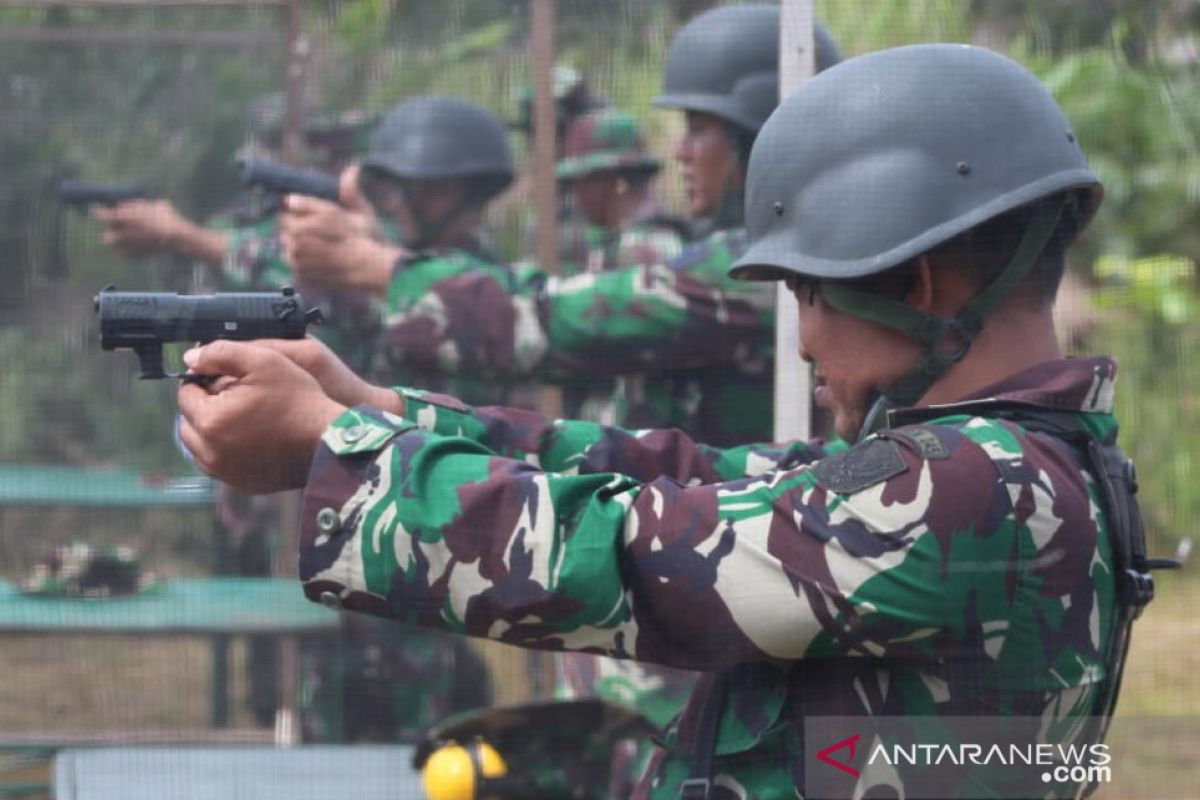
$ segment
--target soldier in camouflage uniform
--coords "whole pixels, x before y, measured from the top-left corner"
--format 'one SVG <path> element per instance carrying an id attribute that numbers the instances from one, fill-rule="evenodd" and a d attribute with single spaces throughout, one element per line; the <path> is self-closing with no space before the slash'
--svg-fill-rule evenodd
<path id="1" fill-rule="evenodd" d="M 488 203 L 508 187 L 515 173 L 504 124 L 484 107 L 456 97 L 422 96 L 408 99 L 391 109 L 371 136 L 362 166 L 359 187 L 379 216 L 393 224 L 399 241 L 394 246 L 366 246 L 362 236 L 339 236 L 322 217 L 324 203 L 306 198 L 293 198 L 283 219 L 283 242 L 291 264 L 305 283 L 318 286 L 354 284 L 382 299 L 385 329 L 377 345 L 369 372 L 378 379 L 414 381 L 439 386 L 478 403 L 507 401 L 507 384 L 462 373 L 449 379 L 448 373 L 404 359 L 405 341 L 397 341 L 393 334 L 408 318 L 415 299 L 424 295 L 437 281 L 466 274 L 488 274 L 507 284 L 512 280 L 513 268 L 496 258 L 485 239 L 481 221 Z M 406 328 L 410 336 L 421 337 L 419 325 Z"/>
<path id="2" fill-rule="evenodd" d="M 710 234 L 672 260 L 622 266 L 608 271 L 555 276 L 528 266 L 509 276 L 474 272 L 436 283 L 427 297 L 417 299 L 402 326 L 392 326 L 388 335 L 401 358 L 425 368 L 499 378 L 516 375 L 567 385 L 582 378 L 622 377 L 596 418 L 625 427 L 681 427 L 707 443 L 724 444 L 770 437 L 774 299 L 772 288 L 730 280 L 725 272 L 745 246 L 740 207 L 746 156 L 758 129 L 777 102 L 779 7 L 741 4 L 712 10 L 690 21 L 675 38 L 668 53 L 662 94 L 654 101 L 660 106 L 684 110 L 688 129 L 675 150 L 689 191 L 689 216 L 709 221 Z M 816 66 L 823 69 L 838 60 L 837 48 L 824 28 L 818 25 Z"/>
<path id="3" fill-rule="evenodd" d="M 578 117 L 567 131 L 563 153 L 556 167 L 556 177 L 574 200 L 573 205 L 583 224 L 567 229 L 559 248 L 563 255 L 558 271 L 561 277 L 608 272 L 631 267 L 652 267 L 676 257 L 683 247 L 686 230 L 682 221 L 666 216 L 651 191 L 651 183 L 661 163 L 647 151 L 633 116 L 614 109 L 604 109 Z M 562 381 L 564 414 L 568 416 L 616 424 L 624 420 L 614 405 L 629 394 L 626 382 L 639 380 L 638 376 L 593 377 L 582 373 Z"/>
<path id="4" fill-rule="evenodd" d="M 831 410 L 838 433 L 857 444 L 829 457 L 810 444 L 712 449 L 676 431 L 630 432 L 504 408 L 474 409 L 446 396 L 371 386 L 354 377 L 314 342 L 214 343 L 185 356 L 196 371 L 243 378 L 217 397 L 195 384 L 180 387 L 184 438 L 206 470 L 255 491 L 306 484 L 299 563 L 306 596 L 331 606 L 535 648 L 594 652 L 709 671 L 637 791 L 639 797 L 775 798 L 801 796 L 806 777 L 805 717 L 1032 717 L 1038 743 L 1078 743 L 1084 721 L 1111 715 L 1132 619 L 1153 594 L 1129 466 L 1115 447 L 1115 363 L 1107 357 L 1063 359 L 1054 332 L 1053 306 L 1067 247 L 1094 214 L 1102 192 L 1056 102 L 1032 74 L 1002 55 L 967 45 L 933 44 L 890 49 L 852 59 L 805 83 L 771 116 L 753 150 L 748 179 L 749 248 L 732 269 L 737 278 L 786 281 L 800 308 L 799 353 L 816 368 L 816 401 Z M 1082 786 L 1040 783 L 987 796 L 1074 797 Z M 958 795 L 980 788 L 981 773 L 966 771 Z M 882 778 L 877 791 L 908 778 L 902 769 Z M 872 789 L 865 771 L 856 796 Z"/>
<path id="5" fill-rule="evenodd" d="M 575 120 L 566 134 L 563 154 L 556 166 L 556 178 L 570 195 L 585 224 L 578 236 L 563 242 L 564 263 L 559 264 L 561 274 L 597 273 L 637 264 L 648 266 L 674 257 L 682 248 L 683 222 L 665 215 L 651 190 L 651 183 L 661 166 L 659 160 L 648 152 L 635 119 L 625 112 L 610 108 L 589 113 Z"/>
<path id="6" fill-rule="evenodd" d="M 555 160 L 562 157 L 567 135 L 576 120 L 586 114 L 606 108 L 610 105 L 608 98 L 595 92 L 581 73 L 569 63 L 556 64 L 552 72 L 552 90 L 555 118 Z M 529 170 L 518 174 L 510 200 L 514 199 L 521 207 L 517 252 L 530 255 L 536 251 L 537 233 L 537 215 L 531 201 L 533 173 Z M 557 197 L 557 224 L 560 248 L 559 263 L 571 260 L 571 253 L 567 250 L 569 241 L 580 236 L 584 222 L 569 194 L 559 193 Z M 532 86 L 527 86 L 518 100 L 516 119 L 508 124 L 521 135 L 526 150 L 526 165 L 531 167 L 534 162 L 534 94 Z"/>

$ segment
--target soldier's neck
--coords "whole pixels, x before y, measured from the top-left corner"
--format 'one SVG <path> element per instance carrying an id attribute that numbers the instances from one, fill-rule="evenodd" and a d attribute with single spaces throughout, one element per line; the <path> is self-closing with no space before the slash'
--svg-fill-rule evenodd
<path id="1" fill-rule="evenodd" d="M 980 333 L 975 337 L 967 354 L 927 391 L 918 404 L 923 406 L 949 403 L 1042 362 L 1063 358 L 1056 332 L 1052 309 L 1047 307 L 1034 309 L 1019 309 L 1003 308 L 990 318 Z"/>

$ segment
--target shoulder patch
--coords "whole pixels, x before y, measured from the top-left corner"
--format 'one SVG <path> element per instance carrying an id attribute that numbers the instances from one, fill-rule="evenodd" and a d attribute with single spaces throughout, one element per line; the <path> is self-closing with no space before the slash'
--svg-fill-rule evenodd
<path id="1" fill-rule="evenodd" d="M 950 457 L 950 451 L 933 430 L 922 427 L 906 427 L 890 431 L 885 435 L 889 437 L 902 437 L 911 443 L 925 460 L 941 460 Z"/>
<path id="2" fill-rule="evenodd" d="M 821 486 L 831 491 L 842 494 L 851 494 L 878 484 L 906 471 L 908 467 L 896 442 L 876 437 L 818 461 L 812 468 L 813 475 Z"/>

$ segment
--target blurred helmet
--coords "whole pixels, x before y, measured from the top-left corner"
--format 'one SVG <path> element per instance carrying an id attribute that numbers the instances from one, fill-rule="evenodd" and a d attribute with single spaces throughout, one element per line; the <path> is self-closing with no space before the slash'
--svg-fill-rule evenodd
<path id="1" fill-rule="evenodd" d="M 456 742 L 447 743 L 430 754 L 422 769 L 422 780 L 426 797 L 430 800 L 473 800 L 485 796 L 479 793 L 487 779 L 503 777 L 507 771 L 505 762 L 493 747 L 479 738 L 464 746 Z"/>
<path id="2" fill-rule="evenodd" d="M 744 131 L 756 133 L 778 103 L 779 10 L 775 5 L 747 4 L 712 9 L 690 20 L 674 37 L 667 56 L 662 91 L 653 101 L 656 106 L 702 112 L 716 116 Z M 836 43 L 826 28 L 818 21 L 814 30 L 816 48 L 815 66 L 818 73 L 841 60 Z"/>
<path id="3" fill-rule="evenodd" d="M 381 120 L 381 114 L 354 109 L 347 111 L 313 116 L 306 123 L 304 133 L 306 147 L 315 152 L 317 161 L 333 164 L 364 157 L 368 151 L 369 135 Z"/>
<path id="4" fill-rule="evenodd" d="M 485 200 L 504 190 L 513 181 L 514 167 L 506 131 L 500 120 L 488 110 L 467 100 L 444 96 L 422 96 L 409 99 L 393 107 L 370 135 L 367 154 L 362 163 L 364 170 L 374 170 L 396 179 L 422 180 L 461 177 L 473 178 L 479 188 L 478 195 Z"/>
<path id="5" fill-rule="evenodd" d="M 566 133 L 563 156 L 557 163 L 556 176 L 561 180 L 576 178 L 599 171 L 613 171 L 653 173 L 659 169 L 661 162 L 647 151 L 636 120 L 627 113 L 611 108 L 589 113 L 576 119 Z"/>

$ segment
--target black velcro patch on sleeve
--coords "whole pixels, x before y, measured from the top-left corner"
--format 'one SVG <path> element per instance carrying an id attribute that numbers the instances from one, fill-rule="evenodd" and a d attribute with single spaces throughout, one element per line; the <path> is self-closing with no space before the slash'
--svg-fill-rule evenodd
<path id="1" fill-rule="evenodd" d="M 889 438 L 902 437 L 911 442 L 925 460 L 941 460 L 950 457 L 950 451 L 933 430 L 922 427 L 911 426 L 894 429 L 886 434 Z"/>
<path id="2" fill-rule="evenodd" d="M 812 471 L 819 484 L 830 491 L 842 494 L 851 494 L 878 484 L 906 471 L 907 465 L 900 451 L 900 447 L 894 442 L 876 437 L 856 445 L 849 449 L 823 459 L 814 465 Z"/>

